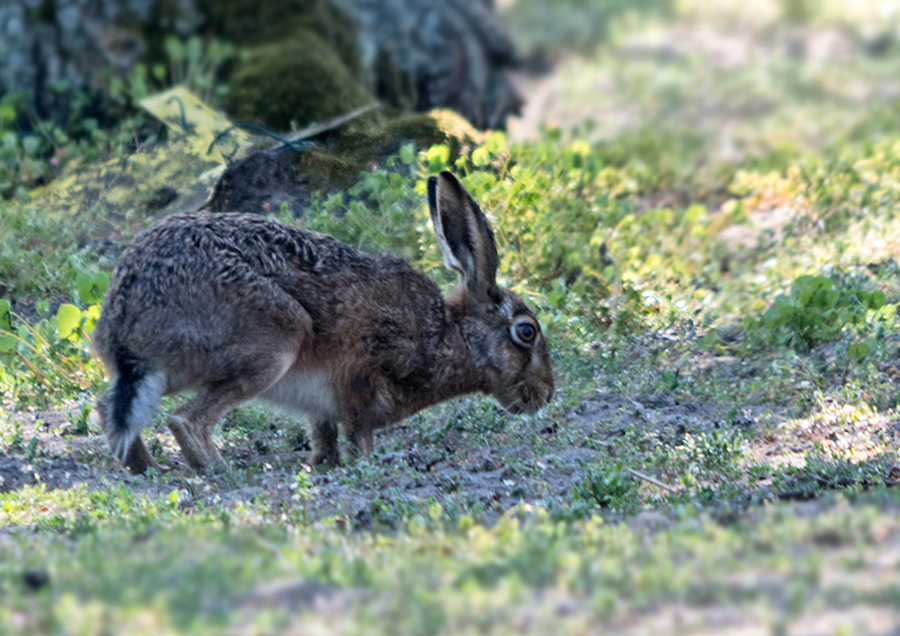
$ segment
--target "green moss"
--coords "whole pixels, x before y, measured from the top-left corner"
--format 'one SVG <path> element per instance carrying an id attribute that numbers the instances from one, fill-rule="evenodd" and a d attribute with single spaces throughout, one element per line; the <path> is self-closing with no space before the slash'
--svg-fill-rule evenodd
<path id="1" fill-rule="evenodd" d="M 298 171 L 305 176 L 313 189 L 329 191 L 335 188 L 346 188 L 352 185 L 358 178 L 366 163 L 359 152 L 341 155 L 329 153 L 326 149 L 313 148 L 298 156 L 297 165 Z"/>
<path id="2" fill-rule="evenodd" d="M 382 165 L 390 156 L 398 153 L 402 145 L 412 143 L 421 150 L 436 144 L 447 144 L 450 149 L 450 162 L 454 161 L 465 150 L 483 141 L 483 135 L 476 130 L 462 117 L 451 111 L 436 110 L 428 113 L 404 114 L 373 117 L 356 125 L 334 131 L 316 139 L 317 146 L 297 156 L 297 167 L 300 173 L 307 177 L 311 186 L 315 189 L 347 188 L 357 181 L 361 172 L 374 165 Z"/>
<path id="3" fill-rule="evenodd" d="M 230 84 L 228 111 L 235 120 L 260 121 L 274 129 L 287 130 L 293 123 L 299 126 L 322 121 L 348 112 L 372 101 L 371 95 L 357 80 L 338 55 L 324 41 L 311 31 L 302 30 L 293 34 L 290 39 L 252 49 L 234 71 Z"/>
<path id="4" fill-rule="evenodd" d="M 306 31 L 316 34 L 341 60 L 353 76 L 360 77 L 363 71 L 357 40 L 357 30 L 353 18 L 328 0 L 207 0 L 202 7 L 202 12 L 209 17 L 217 35 L 241 45 L 257 46 L 286 39 L 294 39 L 299 31 Z"/>
<path id="5" fill-rule="evenodd" d="M 483 142 L 485 136 L 477 130 L 463 117 L 454 111 L 445 109 L 439 109 L 424 113 L 402 115 L 389 120 L 385 127 L 385 136 L 399 142 L 414 141 L 421 149 L 436 144 L 447 144 L 451 153 L 451 161 L 455 160 L 464 148 L 470 148 Z"/>
<path id="6" fill-rule="evenodd" d="M 385 126 L 385 134 L 394 137 L 399 140 L 414 140 L 419 145 L 424 147 L 447 142 L 447 135 L 440 128 L 434 117 L 429 114 L 418 114 L 403 115 L 390 119 Z"/>

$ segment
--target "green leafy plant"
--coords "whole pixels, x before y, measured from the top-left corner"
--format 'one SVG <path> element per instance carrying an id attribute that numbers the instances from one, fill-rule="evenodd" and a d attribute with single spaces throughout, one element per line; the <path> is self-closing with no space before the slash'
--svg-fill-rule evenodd
<path id="1" fill-rule="evenodd" d="M 821 344 L 838 341 L 848 331 L 866 324 L 867 319 L 874 317 L 885 318 L 896 312 L 893 306 L 886 306 L 886 294 L 880 290 L 869 291 L 858 288 L 838 288 L 830 277 L 808 275 L 797 278 L 791 286 L 790 293 L 779 295 L 759 320 L 747 319 L 744 326 L 751 329 L 763 328 L 774 342 L 786 343 L 802 353 Z M 857 359 L 864 358 L 870 347 L 865 343 L 859 342 L 850 345 L 850 356 Z"/>
<path id="2" fill-rule="evenodd" d="M 73 304 L 62 304 L 53 317 L 30 324 L 10 311 L 10 302 L 0 298 L 0 393 L 13 397 L 18 405 L 48 406 L 79 393 L 97 388 L 102 380 L 101 371 L 90 350 L 90 336 L 100 313 L 99 299 L 90 298 L 97 301 L 83 309 Z M 104 282 L 95 280 L 101 287 L 108 284 L 108 275 Z"/>
<path id="3" fill-rule="evenodd" d="M 239 54 L 233 45 L 215 38 L 205 42 L 200 36 L 192 36 L 186 39 L 170 36 L 164 42 L 165 61 L 149 65 L 138 63 L 123 77 L 113 77 L 110 81 L 110 96 L 135 107 L 137 101 L 169 86 L 182 85 L 194 92 L 205 102 L 213 106 L 219 106 L 228 91 L 228 87 L 221 77 L 222 68 Z"/>
<path id="4" fill-rule="evenodd" d="M 301 224 L 312 230 L 331 234 L 356 247 L 371 252 L 389 252 L 403 256 L 412 261 L 421 263 L 426 259 L 425 248 L 427 211 L 421 207 L 421 201 L 415 190 L 412 164 L 414 159 L 408 146 L 400 155 L 389 160 L 387 168 L 362 174 L 360 180 L 345 193 L 335 194 L 316 202 L 304 216 Z"/>
<path id="5" fill-rule="evenodd" d="M 103 290 L 99 275 L 107 275 L 112 267 L 108 254 L 97 254 L 95 237 L 104 237 L 110 222 L 92 211 L 82 211 L 63 220 L 51 217 L 37 206 L 17 202 L 0 203 L 0 279 L 7 289 L 7 296 L 12 298 L 41 300 L 81 290 L 95 298 Z M 92 305 L 92 299 L 86 296 L 80 301 Z M 127 230 L 122 238 L 127 240 Z"/>
<path id="6" fill-rule="evenodd" d="M 696 467 L 703 471 L 719 471 L 728 472 L 734 470 L 736 463 L 744 457 L 744 441 L 740 435 L 732 429 L 721 427 L 695 435 L 686 435 L 684 446 L 687 463 Z"/>
<path id="7" fill-rule="evenodd" d="M 637 498 L 638 484 L 634 478 L 625 470 L 621 461 L 588 470 L 585 476 L 574 485 L 572 493 L 575 501 L 595 507 L 623 510 L 634 504 Z"/>

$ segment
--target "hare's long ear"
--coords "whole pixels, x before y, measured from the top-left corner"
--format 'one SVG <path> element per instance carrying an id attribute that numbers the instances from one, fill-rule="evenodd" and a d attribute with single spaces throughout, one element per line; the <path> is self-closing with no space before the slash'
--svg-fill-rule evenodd
<path id="1" fill-rule="evenodd" d="M 470 293 L 478 300 L 489 301 L 498 299 L 499 292 L 496 286 L 496 275 L 498 264 L 498 255 L 495 239 L 487 219 L 476 203 L 458 180 L 450 173 L 445 171 L 436 177 L 430 177 L 428 181 L 428 199 L 433 226 L 443 253 L 446 266 L 461 273 Z"/>

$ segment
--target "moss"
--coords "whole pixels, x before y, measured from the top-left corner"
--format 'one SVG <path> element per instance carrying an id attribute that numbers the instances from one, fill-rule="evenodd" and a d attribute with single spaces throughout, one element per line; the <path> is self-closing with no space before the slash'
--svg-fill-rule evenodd
<path id="1" fill-rule="evenodd" d="M 330 191 L 335 188 L 346 189 L 355 183 L 365 166 L 365 161 L 361 161 L 358 154 L 350 155 L 343 155 L 331 154 L 326 149 L 312 148 L 298 156 L 296 164 L 298 172 L 304 176 L 312 189 Z"/>
<path id="2" fill-rule="evenodd" d="M 299 173 L 305 176 L 313 189 L 330 190 L 334 188 L 347 188 L 357 181 L 361 172 L 375 165 L 382 165 L 387 158 L 398 153 L 403 144 L 414 143 L 420 150 L 436 144 L 447 144 L 450 149 L 450 162 L 454 161 L 464 150 L 482 142 L 484 136 L 462 117 L 452 111 L 437 110 L 427 113 L 394 115 L 370 121 L 368 125 L 331 132 L 316 139 L 317 146 L 297 156 L 296 165 Z"/>
<path id="3" fill-rule="evenodd" d="M 425 113 L 402 115 L 389 120 L 385 127 L 385 134 L 398 143 L 413 141 L 421 148 L 426 148 L 436 144 L 447 144 L 450 149 L 450 162 L 454 161 L 463 149 L 477 145 L 484 141 L 484 135 L 472 126 L 465 118 L 453 111 L 445 109 L 438 109 Z"/>
<path id="4" fill-rule="evenodd" d="M 243 61 L 239 63 L 232 74 L 227 109 L 235 120 L 260 121 L 273 129 L 286 130 L 294 123 L 301 126 L 340 115 L 371 102 L 373 98 L 348 69 L 339 56 L 321 39 L 311 31 L 301 30 L 293 34 L 290 39 L 250 50 Z"/>
<path id="5" fill-rule="evenodd" d="M 217 35 L 241 45 L 256 46 L 296 37 L 298 30 L 314 33 L 334 51 L 351 73 L 359 79 L 362 75 L 362 63 L 357 41 L 357 27 L 352 17 L 332 2 L 325 0 L 208 0 L 200 6 L 203 14 L 208 16 Z"/>
<path id="6" fill-rule="evenodd" d="M 465 118 L 451 110 L 439 109 L 424 113 L 399 116 L 389 121 L 387 125 L 388 132 L 411 139 L 421 140 L 430 144 L 443 143 L 475 144 L 483 141 L 484 135 L 472 126 Z"/>

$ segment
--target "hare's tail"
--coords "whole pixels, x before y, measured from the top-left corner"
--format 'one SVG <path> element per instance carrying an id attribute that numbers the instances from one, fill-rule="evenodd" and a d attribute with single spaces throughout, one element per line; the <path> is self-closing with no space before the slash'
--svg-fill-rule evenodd
<path id="1" fill-rule="evenodd" d="M 105 398 L 106 406 L 105 431 L 113 456 L 124 463 L 132 443 L 150 421 L 166 389 L 166 378 L 164 373 L 150 371 L 145 361 L 138 359 L 126 352 L 119 351 L 116 357 L 116 374 L 113 386 Z"/>

